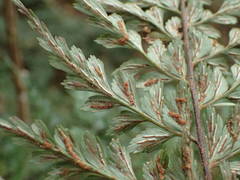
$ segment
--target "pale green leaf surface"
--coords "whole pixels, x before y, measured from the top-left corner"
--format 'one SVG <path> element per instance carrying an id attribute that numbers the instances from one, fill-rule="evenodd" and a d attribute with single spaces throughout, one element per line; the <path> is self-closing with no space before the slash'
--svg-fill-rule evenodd
<path id="1" fill-rule="evenodd" d="M 233 46 L 240 43 L 240 29 L 238 28 L 235 28 L 231 29 L 231 30 L 229 34 L 229 46 Z"/>
<path id="2" fill-rule="evenodd" d="M 232 24 L 236 24 L 238 21 L 236 17 L 228 15 L 218 15 L 220 16 L 216 16 L 216 17 L 212 19 L 212 23 L 213 22 L 221 24 L 227 24 L 225 25 Z"/>
<path id="3" fill-rule="evenodd" d="M 177 38 L 181 38 L 182 36 L 182 32 L 181 34 L 180 30 L 182 26 L 181 19 L 178 17 L 173 17 L 167 21 L 165 27 L 169 34 L 170 34 L 174 37 Z"/>
<path id="4" fill-rule="evenodd" d="M 159 145 L 170 138 L 172 135 L 165 131 L 159 128 L 158 129 L 152 128 L 144 131 L 143 131 L 134 138 L 131 141 L 128 148 L 130 152 L 137 153 L 147 151 L 149 151 L 158 145 Z"/>
<path id="5" fill-rule="evenodd" d="M 203 103 L 207 103 L 207 102 L 212 100 L 213 99 L 223 95 L 228 89 L 228 84 L 221 71 L 219 68 L 215 68 L 212 74 L 212 76 L 211 74 L 208 81 L 208 85 L 206 90 L 205 93 L 206 96 L 203 102 Z"/>
<path id="6" fill-rule="evenodd" d="M 139 124 L 146 121 L 144 118 L 135 113 L 128 111 L 122 111 L 121 113 L 113 118 L 112 126 L 110 130 L 110 134 L 112 132 L 118 133 L 123 132 L 134 127 Z"/>
<path id="7" fill-rule="evenodd" d="M 217 39 L 221 37 L 221 33 L 218 31 L 220 30 L 218 30 L 212 26 L 207 24 L 203 24 L 196 27 L 196 28 L 200 31 L 205 35 L 211 38 Z"/>

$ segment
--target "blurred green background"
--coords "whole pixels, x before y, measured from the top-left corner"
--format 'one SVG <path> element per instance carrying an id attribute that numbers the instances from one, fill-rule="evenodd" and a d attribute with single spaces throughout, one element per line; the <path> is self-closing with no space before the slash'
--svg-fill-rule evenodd
<path id="1" fill-rule="evenodd" d="M 111 118 L 116 112 L 87 113 L 80 110 L 82 104 L 89 93 L 83 92 L 75 92 L 64 89 L 60 83 L 64 80 L 65 74 L 52 68 L 48 63 L 48 56 L 46 52 L 40 48 L 36 39 L 36 34 L 31 30 L 24 17 L 18 14 L 17 19 L 17 26 L 18 46 L 23 56 L 24 65 L 25 71 L 21 74 L 27 87 L 29 100 L 31 121 L 38 119 L 43 120 L 48 126 L 52 130 L 60 124 L 68 128 L 74 133 L 78 133 L 84 130 L 89 130 L 101 138 L 102 140 L 107 142 L 112 137 L 106 134 Z M 72 7 L 72 2 L 68 0 L 21 0 L 25 5 L 33 10 L 47 25 L 50 30 L 53 34 L 65 37 L 70 46 L 74 44 L 81 48 L 86 55 L 94 54 L 104 61 L 106 69 L 109 74 L 133 53 L 123 49 L 111 50 L 107 50 L 93 42 L 102 31 L 88 24 L 86 16 L 76 11 Z M 42 163 L 37 163 L 32 157 L 30 148 L 23 146 L 19 143 L 19 139 L 15 140 L 0 130 L 0 178 L 8 180 L 39 180 L 45 178 L 50 166 Z M 0 63 L 0 118 L 6 118 L 17 115 L 17 100 L 15 87 L 11 72 L 13 68 L 12 60 L 9 56 L 7 46 L 6 24 L 4 18 L 4 11 L 3 0 L 0 3 Z"/>

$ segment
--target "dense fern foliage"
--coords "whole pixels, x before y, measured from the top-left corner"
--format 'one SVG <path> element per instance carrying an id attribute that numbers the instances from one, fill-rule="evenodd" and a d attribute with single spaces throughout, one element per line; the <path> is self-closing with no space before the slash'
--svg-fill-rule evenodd
<path id="1" fill-rule="evenodd" d="M 14 117 L 10 121 L 0 120 L 0 126 L 9 132 L 28 141 L 41 151 L 41 158 L 55 163 L 54 169 L 51 173 L 50 179 L 81 174 L 107 179 L 124 180 L 134 180 L 138 179 L 153 180 L 165 180 L 237 179 L 240 172 L 239 160 L 240 146 L 239 138 L 240 130 L 239 105 L 240 93 L 239 89 L 240 81 L 240 51 L 238 47 L 240 43 L 240 29 L 234 26 L 238 20 L 240 5 L 240 0 L 224 0 L 217 11 L 211 11 L 211 0 L 147 0 L 123 2 L 119 0 L 77 0 L 74 5 L 76 9 L 87 14 L 94 25 L 103 29 L 105 33 L 95 41 L 107 48 L 127 48 L 135 50 L 139 54 L 138 58 L 133 57 L 124 63 L 110 75 L 105 72 L 103 62 L 93 55 L 86 57 L 82 51 L 75 46 L 69 47 L 64 38 L 52 35 L 46 26 L 32 11 L 27 9 L 20 1 L 14 0 L 20 12 L 27 17 L 30 25 L 39 35 L 38 40 L 40 44 L 51 56 L 49 60 L 51 65 L 67 74 L 66 80 L 62 83 L 66 88 L 78 91 L 89 91 L 96 93 L 85 102 L 83 109 L 87 111 L 110 111 L 115 108 L 121 109 L 120 114 L 113 118 L 109 132 L 115 137 L 108 147 L 103 147 L 100 141 L 90 133 L 83 133 L 81 138 L 75 137 L 62 127 L 56 129 L 55 135 L 51 135 L 44 124 L 39 121 L 29 125 Z M 149 153 L 153 151 L 156 155 L 143 165 L 142 177 L 137 177 L 133 169 L 130 155 L 137 153 L 139 157 L 144 153 Z M 128 147 L 123 146 L 117 136 L 139 126 L 145 129 L 136 134 L 129 143 Z M 222 34 L 218 28 L 220 24 L 229 28 L 228 43 L 223 43 L 221 39 L 227 34 Z"/>

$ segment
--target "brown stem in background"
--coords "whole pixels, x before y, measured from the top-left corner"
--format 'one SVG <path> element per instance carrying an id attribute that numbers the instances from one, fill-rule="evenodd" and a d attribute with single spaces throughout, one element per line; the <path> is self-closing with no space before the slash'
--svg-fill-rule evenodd
<path id="1" fill-rule="evenodd" d="M 5 21 L 6 31 L 8 50 L 9 55 L 13 63 L 12 72 L 12 76 L 13 80 L 16 90 L 17 98 L 18 110 L 18 114 L 19 118 L 25 121 L 29 121 L 30 117 L 27 88 L 21 75 L 24 70 L 23 65 L 22 55 L 17 45 L 17 33 L 16 24 L 17 18 L 15 8 L 11 1 L 12 0 L 4 0 L 4 15 Z"/>
<path id="2" fill-rule="evenodd" d="M 198 146 L 200 153 L 202 164 L 204 171 L 205 180 L 212 180 L 211 170 L 210 169 L 209 165 L 207 149 L 206 142 L 204 135 L 204 131 L 203 128 L 200 114 L 201 114 L 198 100 L 198 96 L 196 87 L 196 83 L 194 77 L 194 66 L 192 61 L 190 44 L 189 37 L 189 24 L 188 20 L 189 20 L 186 4 L 186 0 L 181 0 L 181 12 L 182 20 L 184 44 L 185 59 L 187 64 L 188 74 L 188 80 L 192 97 L 194 113 L 194 117 L 196 126 L 197 138 Z"/>

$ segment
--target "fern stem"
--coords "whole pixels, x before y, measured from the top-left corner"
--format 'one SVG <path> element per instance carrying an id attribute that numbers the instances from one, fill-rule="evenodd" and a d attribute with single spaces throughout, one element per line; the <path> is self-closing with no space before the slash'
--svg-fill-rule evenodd
<path id="1" fill-rule="evenodd" d="M 14 5 L 13 4 L 10 0 L 5 0 L 3 1 L 4 9 L 4 15 L 6 27 L 6 34 L 8 53 L 11 60 L 11 70 L 13 82 L 16 90 L 17 106 L 18 116 L 24 121 L 30 121 L 30 108 L 28 98 L 28 92 L 26 84 L 25 85 L 24 80 L 21 75 L 23 73 L 24 69 L 24 64 L 21 51 L 18 46 L 17 38 L 17 18 Z"/>
<path id="2" fill-rule="evenodd" d="M 200 113 L 200 106 L 198 100 L 197 90 L 196 87 L 196 83 L 194 79 L 194 66 L 192 60 L 191 54 L 189 50 L 190 50 L 190 42 L 188 34 L 189 32 L 189 20 L 188 22 L 189 17 L 188 16 L 186 0 L 181 0 L 181 12 L 182 20 L 184 45 L 185 59 L 187 64 L 188 74 L 188 80 L 192 98 L 194 113 L 194 120 L 195 118 L 197 136 L 198 146 L 200 153 L 202 164 L 204 171 L 205 180 L 212 180 L 212 177 L 209 165 L 207 150 L 206 141 L 204 137 L 204 132 L 201 120 Z"/>

